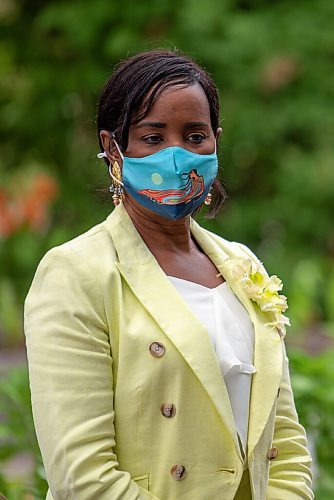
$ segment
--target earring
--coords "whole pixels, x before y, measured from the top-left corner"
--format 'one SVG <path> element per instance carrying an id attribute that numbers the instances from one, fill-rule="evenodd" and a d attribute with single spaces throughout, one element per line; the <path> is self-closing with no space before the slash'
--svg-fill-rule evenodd
<path id="1" fill-rule="evenodd" d="M 212 200 L 212 195 L 210 191 L 206 196 L 205 201 L 204 200 L 205 205 L 209 206 L 211 204 Z"/>
<path id="2" fill-rule="evenodd" d="M 109 166 L 109 173 L 112 179 L 112 183 L 109 188 L 109 192 L 112 193 L 112 199 L 115 206 L 117 206 L 120 202 L 123 197 L 123 188 L 122 175 L 120 167 L 117 161 L 114 161 L 114 162 L 111 169 L 111 163 Z"/>

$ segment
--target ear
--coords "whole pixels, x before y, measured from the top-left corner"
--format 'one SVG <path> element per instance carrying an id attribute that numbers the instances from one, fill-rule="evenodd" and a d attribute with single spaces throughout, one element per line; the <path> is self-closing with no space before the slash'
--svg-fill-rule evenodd
<path id="1" fill-rule="evenodd" d="M 220 127 L 218 127 L 216 131 L 215 137 L 216 139 L 217 144 L 219 139 L 219 138 L 222 132 L 222 128 Z"/>
<path id="2" fill-rule="evenodd" d="M 120 165 L 122 164 L 122 160 L 120 156 L 119 152 L 115 145 L 113 138 L 110 132 L 105 130 L 101 130 L 99 134 L 103 147 L 103 148 L 107 155 L 107 157 L 110 163 L 114 163 L 116 160 Z"/>

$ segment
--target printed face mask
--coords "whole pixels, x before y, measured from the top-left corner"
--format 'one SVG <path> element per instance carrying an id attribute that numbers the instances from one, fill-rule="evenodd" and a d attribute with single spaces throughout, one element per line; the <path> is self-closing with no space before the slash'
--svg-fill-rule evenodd
<path id="1" fill-rule="evenodd" d="M 125 190 L 143 206 L 165 218 L 177 220 L 190 214 L 203 203 L 217 174 L 218 168 L 217 152 L 205 155 L 197 154 L 177 146 L 173 146 L 164 149 L 156 153 L 140 158 L 123 157 L 123 166 L 122 173 Z"/>

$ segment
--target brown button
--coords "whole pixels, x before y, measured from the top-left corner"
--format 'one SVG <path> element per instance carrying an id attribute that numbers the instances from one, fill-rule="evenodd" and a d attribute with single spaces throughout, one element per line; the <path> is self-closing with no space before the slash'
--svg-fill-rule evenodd
<path id="1" fill-rule="evenodd" d="M 162 343 L 156 342 L 154 342 L 150 345 L 149 349 L 151 354 L 155 357 L 159 357 L 165 354 L 165 348 Z"/>
<path id="2" fill-rule="evenodd" d="M 174 416 L 176 412 L 176 408 L 174 404 L 170 403 L 164 403 L 166 404 L 162 404 L 160 408 L 162 415 L 168 418 L 174 417 Z"/>
<path id="3" fill-rule="evenodd" d="M 186 474 L 186 470 L 184 466 L 180 464 L 177 464 L 173 466 L 170 471 L 172 477 L 176 480 L 181 480 L 185 478 Z"/>
<path id="4" fill-rule="evenodd" d="M 278 449 L 274 447 L 270 449 L 267 455 L 267 457 L 269 460 L 276 459 L 276 458 L 278 455 Z"/>

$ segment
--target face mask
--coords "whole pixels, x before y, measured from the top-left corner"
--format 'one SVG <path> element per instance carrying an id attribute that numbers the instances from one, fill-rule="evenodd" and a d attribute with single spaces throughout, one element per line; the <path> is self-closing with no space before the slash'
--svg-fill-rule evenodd
<path id="1" fill-rule="evenodd" d="M 164 149 L 156 153 L 140 158 L 123 157 L 123 163 L 122 175 L 125 190 L 138 202 L 143 206 L 165 218 L 177 220 L 190 214 L 203 203 L 217 174 L 218 168 L 217 152 L 208 155 L 197 154 L 177 146 L 173 146 Z"/>

